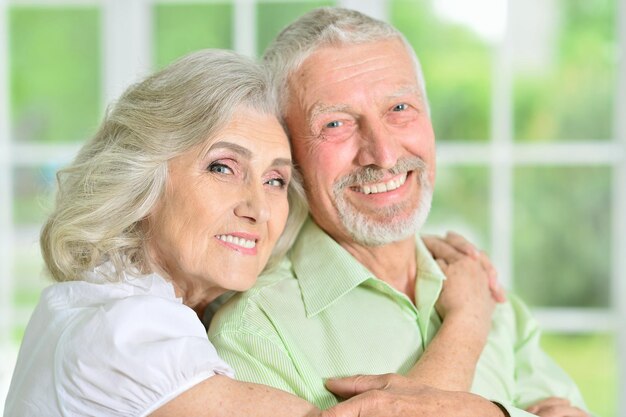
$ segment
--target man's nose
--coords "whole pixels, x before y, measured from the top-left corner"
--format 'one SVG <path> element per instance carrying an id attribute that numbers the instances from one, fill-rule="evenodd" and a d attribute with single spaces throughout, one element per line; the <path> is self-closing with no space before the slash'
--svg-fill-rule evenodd
<path id="1" fill-rule="evenodd" d="M 268 221 L 270 217 L 270 209 L 263 185 L 250 184 L 242 190 L 243 194 L 242 198 L 235 208 L 235 215 L 248 221 L 254 224 L 259 223 L 264 223 Z"/>
<path id="2" fill-rule="evenodd" d="M 383 124 L 379 122 L 369 123 L 362 129 L 362 138 L 358 155 L 358 162 L 360 166 L 365 166 L 372 165 L 384 169 L 389 169 L 395 166 L 400 155 L 400 149 L 398 140 L 385 128 Z"/>

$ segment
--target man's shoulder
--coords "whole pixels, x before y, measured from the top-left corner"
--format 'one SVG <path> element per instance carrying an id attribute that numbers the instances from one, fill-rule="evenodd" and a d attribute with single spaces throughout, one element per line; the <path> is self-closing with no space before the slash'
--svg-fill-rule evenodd
<path id="1" fill-rule="evenodd" d="M 530 309 L 524 301 L 518 296 L 512 293 L 508 293 L 506 303 L 498 304 L 494 313 L 492 323 L 492 333 L 507 335 L 506 337 L 516 343 L 525 339 L 531 334 L 539 331 L 539 326 Z"/>
<path id="2" fill-rule="evenodd" d="M 271 312 L 278 303 L 292 302 L 297 304 L 301 303 L 300 287 L 291 267 L 291 263 L 287 259 L 274 269 L 261 275 L 253 287 L 247 291 L 235 295 L 231 298 L 220 308 L 211 321 L 209 335 L 214 335 L 225 332 L 244 332 L 251 331 L 257 334 L 265 326 L 271 326 Z"/>

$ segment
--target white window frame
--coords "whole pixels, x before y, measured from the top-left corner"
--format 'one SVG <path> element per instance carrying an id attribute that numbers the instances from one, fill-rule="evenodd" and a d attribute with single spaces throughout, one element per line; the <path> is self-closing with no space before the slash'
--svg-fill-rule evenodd
<path id="1" fill-rule="evenodd" d="M 626 352 L 626 264 L 626 132 L 626 46 L 626 2 L 618 0 L 617 35 L 622 57 L 618 64 L 614 114 L 614 138 L 605 142 L 530 144 L 514 143 L 512 117 L 513 111 L 511 47 L 511 37 L 507 35 L 496 50 L 493 66 L 493 80 L 491 111 L 491 140 L 487 143 L 443 142 L 438 145 L 438 161 L 441 166 L 480 165 L 490 168 L 491 243 L 493 260 L 503 277 L 505 286 L 510 287 L 512 274 L 513 172 L 516 167 L 548 165 L 604 166 L 613 167 L 612 235 L 611 304 L 609 309 L 545 308 L 534 311 L 545 330 L 559 332 L 610 332 L 616 334 L 618 369 L 618 417 L 626 417 L 626 359 L 620 352 Z M 152 68 L 152 6 L 161 3 L 234 3 L 233 31 L 234 49 L 247 56 L 257 56 L 255 10 L 258 0 L 0 0 L 0 252 L 9 260 L 13 260 L 13 244 L 17 231 L 12 222 L 14 168 L 36 166 L 49 161 L 69 161 L 77 151 L 77 145 L 41 145 L 13 143 L 10 137 L 9 100 L 8 6 L 15 5 L 101 6 L 103 11 L 103 95 L 105 104 L 118 95 L 124 87 Z M 24 321 L 12 308 L 14 290 L 12 262 L 0 263 L 0 357 L 7 358 L 6 352 L 15 352 L 10 340 L 15 320 Z M 387 0 L 339 0 L 336 4 L 356 9 L 384 20 L 388 19 Z M 0 394 L 7 391 L 0 380 Z M 5 371 L 0 362 L 0 377 Z"/>

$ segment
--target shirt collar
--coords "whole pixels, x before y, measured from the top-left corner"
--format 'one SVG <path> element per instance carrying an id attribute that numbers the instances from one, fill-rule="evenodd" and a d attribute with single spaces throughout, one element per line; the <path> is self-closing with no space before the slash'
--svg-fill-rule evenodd
<path id="1" fill-rule="evenodd" d="M 374 275 L 328 235 L 310 218 L 309 218 L 300 232 L 298 238 L 291 251 L 289 256 L 300 287 L 307 316 L 311 317 L 322 311 L 344 295 L 369 279 L 375 279 Z M 439 267 L 428 251 L 420 238 L 416 236 L 418 271 L 418 278 L 416 286 L 416 301 L 418 310 L 425 319 L 429 316 L 442 288 L 442 282 L 445 278 Z"/>
<path id="2" fill-rule="evenodd" d="M 332 304 L 342 296 L 368 279 L 373 277 L 372 273 L 322 230 L 310 217 L 300 231 L 298 238 L 289 255 L 300 287 L 306 311 L 308 317 L 314 316 Z"/>
<path id="3" fill-rule="evenodd" d="M 428 250 L 420 237 L 416 235 L 416 242 L 418 277 L 416 285 L 416 293 L 415 298 L 420 320 L 423 340 L 428 340 L 429 319 L 435 307 L 435 304 L 441 292 L 443 286 L 443 282 L 446 278 L 439 266 Z"/>

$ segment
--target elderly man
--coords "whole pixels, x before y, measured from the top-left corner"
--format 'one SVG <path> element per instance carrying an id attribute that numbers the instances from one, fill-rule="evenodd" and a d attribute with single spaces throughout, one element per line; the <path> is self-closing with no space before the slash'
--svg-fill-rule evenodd
<path id="1" fill-rule="evenodd" d="M 478 346 L 469 367 L 463 362 L 457 372 L 457 357 L 472 358 L 461 341 L 443 333 L 450 316 L 438 302 L 446 274 L 453 273 L 452 265 L 434 260 L 417 235 L 429 212 L 435 174 L 435 146 L 423 78 L 417 57 L 402 35 L 392 26 L 347 9 L 327 8 L 312 11 L 286 28 L 269 48 L 264 58 L 271 70 L 282 105 L 282 117 L 290 135 L 294 158 L 302 174 L 311 213 L 290 253 L 279 269 L 261 278 L 256 288 L 231 300 L 215 317 L 208 335 L 222 357 L 236 369 L 238 378 L 271 385 L 298 395 L 325 409 L 337 403 L 337 397 L 323 385 L 328 379 L 357 374 L 408 373 L 415 364 L 409 378 L 388 376 L 384 380 L 361 378 L 327 382 L 327 387 L 344 398 L 382 384 L 396 395 L 394 405 L 402 404 L 415 381 L 452 391 L 467 390 L 500 404 L 513 416 L 529 415 L 524 410 L 543 416 L 586 416 L 582 399 L 573 381 L 540 350 L 538 328 L 523 304 L 514 297 L 495 308 L 480 309 L 481 299 L 462 317 L 456 333 L 478 334 L 468 346 Z M 419 400 L 403 407 L 398 415 L 422 415 Z M 435 415 L 448 415 L 441 408 Z"/>

